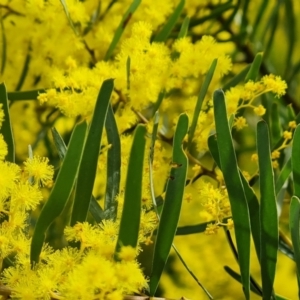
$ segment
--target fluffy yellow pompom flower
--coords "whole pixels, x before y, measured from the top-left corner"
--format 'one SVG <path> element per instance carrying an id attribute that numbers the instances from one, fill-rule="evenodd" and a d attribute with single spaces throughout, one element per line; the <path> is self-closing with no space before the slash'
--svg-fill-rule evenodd
<path id="1" fill-rule="evenodd" d="M 39 183 L 44 186 L 49 186 L 52 182 L 53 177 L 54 173 L 54 169 L 53 166 L 49 165 L 49 159 L 45 157 L 35 156 L 33 158 L 29 158 L 24 162 L 25 168 L 24 168 L 26 173 L 27 172 L 29 177 L 33 178 L 35 184 Z"/>

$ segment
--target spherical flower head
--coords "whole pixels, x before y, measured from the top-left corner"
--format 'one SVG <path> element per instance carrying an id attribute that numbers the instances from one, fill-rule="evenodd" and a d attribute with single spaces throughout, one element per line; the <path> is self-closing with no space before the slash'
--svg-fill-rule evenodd
<path id="1" fill-rule="evenodd" d="M 286 82 L 283 80 L 282 80 L 280 76 L 276 76 L 272 74 L 270 74 L 264 76 L 261 81 L 262 81 L 266 88 L 266 89 L 271 91 L 276 94 L 277 97 L 283 96 L 286 92 L 287 86 Z"/>
<path id="2" fill-rule="evenodd" d="M 294 129 L 297 127 L 296 121 L 290 121 L 288 124 L 289 128 Z"/>
<path id="3" fill-rule="evenodd" d="M 49 164 L 49 160 L 47 157 L 33 156 L 33 158 L 28 158 L 24 163 L 25 167 L 25 171 L 28 175 L 28 176 L 32 178 L 35 184 L 40 184 L 43 186 L 48 186 L 52 183 L 54 172 L 54 167 L 50 165 Z"/>
<path id="4" fill-rule="evenodd" d="M 266 110 L 262 105 L 258 105 L 260 106 L 254 108 L 254 113 L 259 116 L 263 116 L 265 114 Z"/>
<path id="5" fill-rule="evenodd" d="M 271 158 L 274 159 L 278 159 L 280 156 L 280 151 L 276 150 L 274 150 L 271 155 Z"/>
<path id="6" fill-rule="evenodd" d="M 292 138 L 292 132 L 288 131 L 284 131 L 283 135 L 284 139 L 289 140 Z"/>
<path id="7" fill-rule="evenodd" d="M 276 169 L 279 167 L 279 164 L 277 160 L 273 160 L 272 162 L 272 166 L 275 170 Z"/>
<path id="8" fill-rule="evenodd" d="M 251 161 L 256 162 L 258 162 L 258 156 L 255 152 L 255 154 L 252 154 L 251 159 Z"/>
<path id="9" fill-rule="evenodd" d="M 243 128 L 248 126 L 246 119 L 243 117 L 240 117 L 236 118 L 236 119 L 234 123 L 234 128 L 235 126 L 237 130 L 239 130 L 243 129 Z"/>
<path id="10" fill-rule="evenodd" d="M 205 230 L 205 234 L 208 235 L 213 235 L 218 233 L 219 226 L 218 225 L 214 223 L 211 223 L 207 225 Z"/>
<path id="11" fill-rule="evenodd" d="M 130 246 L 122 246 L 119 253 L 118 254 L 118 258 L 123 261 L 131 261 L 135 260 L 137 252 L 136 249 Z"/>
<path id="12" fill-rule="evenodd" d="M 15 208 L 18 209 L 32 210 L 36 208 L 36 207 L 40 202 L 43 198 L 41 191 L 40 191 L 36 185 L 30 185 L 27 180 L 25 183 L 19 183 L 13 191 L 11 195 L 11 209 Z"/>

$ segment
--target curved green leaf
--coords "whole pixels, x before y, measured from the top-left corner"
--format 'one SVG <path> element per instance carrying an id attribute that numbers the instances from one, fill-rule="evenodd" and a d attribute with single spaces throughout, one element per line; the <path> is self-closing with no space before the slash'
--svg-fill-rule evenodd
<path id="1" fill-rule="evenodd" d="M 85 222 L 89 208 L 96 173 L 102 133 L 109 104 L 110 99 L 114 86 L 113 79 L 109 79 L 104 81 L 101 87 L 96 104 L 92 120 L 89 129 L 82 156 L 81 162 L 79 167 L 77 184 L 71 218 L 71 226 L 74 226 L 78 222 Z"/>
<path id="2" fill-rule="evenodd" d="M 262 281 L 263 295 L 263 299 L 271 299 L 273 291 L 273 287 L 275 275 L 279 240 L 278 217 L 276 200 L 274 182 L 274 177 L 271 159 L 270 145 L 268 127 L 265 121 L 260 121 L 257 125 L 257 148 L 259 168 L 259 182 L 261 199 L 260 202 L 260 214 L 261 236 L 261 245 L 260 258 Z"/>
<path id="3" fill-rule="evenodd" d="M 254 59 L 254 60 L 250 66 L 249 72 L 247 74 L 245 78 L 245 82 L 246 82 L 250 81 L 248 80 L 255 81 L 259 74 L 260 68 L 262 62 L 263 54 L 264 53 L 261 52 L 257 53 Z"/>
<path id="4" fill-rule="evenodd" d="M 94 219 L 97 223 L 100 223 L 104 218 L 105 220 L 106 216 L 103 210 L 95 198 L 92 195 L 91 200 L 91 202 L 89 208 L 89 210 Z M 55 146 L 58 152 L 58 154 L 61 160 L 63 160 L 66 154 L 67 148 L 62 138 L 55 128 L 52 128 L 52 133 Z"/>
<path id="5" fill-rule="evenodd" d="M 8 92 L 8 98 L 10 101 L 14 101 L 31 100 L 36 100 L 40 93 L 44 93 L 47 91 L 44 89 L 38 89 L 36 90 L 25 91 L 15 92 Z"/>
<path id="6" fill-rule="evenodd" d="M 6 87 L 4 83 L 0 83 L 0 104 L 2 104 L 2 108 L 5 116 L 4 117 L 4 122 L 2 123 L 1 132 L 3 135 L 5 143 L 6 142 L 8 149 L 8 153 L 6 157 L 6 160 L 10 162 L 15 162 L 15 147 L 14 140 L 11 123 L 10 118 L 9 105 L 7 96 Z"/>
<path id="7" fill-rule="evenodd" d="M 105 126 L 106 128 L 107 138 L 108 142 L 111 146 L 108 151 L 107 158 L 107 176 L 106 189 L 105 204 L 104 209 L 109 211 L 109 218 L 114 219 L 116 215 L 116 211 L 117 207 L 116 197 L 119 193 L 121 165 L 121 146 L 120 139 L 116 122 L 113 111 L 111 105 L 110 105 L 108 109 Z"/>
<path id="8" fill-rule="evenodd" d="M 258 259 L 260 259 L 260 232 L 259 211 L 259 203 L 257 198 L 253 190 L 250 186 L 248 182 L 245 178 L 241 171 L 239 171 L 243 186 L 248 205 L 249 211 L 250 221 L 251 227 L 251 231 Z M 208 146 L 213 158 L 220 169 L 221 169 L 218 146 L 215 135 L 211 135 L 208 140 Z"/>
<path id="9" fill-rule="evenodd" d="M 298 279 L 300 276 L 300 201 L 298 197 L 297 196 L 293 196 L 290 205 L 290 210 L 289 223 L 291 235 L 291 238 L 294 250 L 294 259 L 296 263 L 297 269 Z"/>
<path id="10" fill-rule="evenodd" d="M 136 129 L 133 140 L 133 142 L 130 153 L 128 168 L 127 173 L 125 190 L 123 210 L 120 224 L 120 228 L 114 257 L 118 261 L 118 253 L 122 246 L 131 246 L 135 248 L 137 246 L 139 230 L 141 209 L 142 188 L 143 170 L 144 156 L 146 141 L 145 137 L 146 133 L 146 126 L 139 124 Z"/>
<path id="11" fill-rule="evenodd" d="M 251 65 L 248 65 L 239 73 L 223 86 L 223 91 L 226 91 L 233 87 L 237 85 L 244 80 L 249 71 L 251 67 Z"/>
<path id="12" fill-rule="evenodd" d="M 294 190 L 294 195 L 300 198 L 300 158 L 299 160 L 300 154 L 300 125 L 298 125 L 294 133 L 293 139 L 292 150 L 292 154 L 291 158 L 292 166 Z"/>
<path id="13" fill-rule="evenodd" d="M 227 117 L 225 101 L 225 97 L 222 90 L 215 90 L 213 97 L 215 121 L 218 147 L 220 150 L 219 154 L 221 169 L 223 173 L 226 186 L 230 202 L 236 237 L 236 241 L 238 252 L 240 269 L 244 293 L 247 300 L 250 296 L 250 236 L 251 232 L 250 227 L 250 220 L 247 202 L 243 185 L 241 179 L 238 167 L 232 139 Z"/>
<path id="14" fill-rule="evenodd" d="M 204 99 L 206 95 L 215 70 L 217 65 L 217 59 L 214 59 L 207 74 L 206 75 L 200 91 L 198 97 L 196 105 L 188 135 L 188 148 L 190 148 L 197 124 L 199 115 L 201 110 Z"/>
<path id="15" fill-rule="evenodd" d="M 181 26 L 180 31 L 178 35 L 178 39 L 182 38 L 187 36 L 188 30 L 190 19 L 189 17 L 185 17 L 185 18 Z"/>
<path id="16" fill-rule="evenodd" d="M 289 177 L 292 171 L 292 168 L 291 157 L 286 163 L 281 170 L 281 171 L 276 181 L 275 186 L 276 195 L 278 195 L 284 185 L 286 181 Z"/>
<path id="17" fill-rule="evenodd" d="M 173 241 L 175 235 L 180 213 L 186 178 L 187 172 L 187 158 L 182 147 L 182 142 L 187 132 L 188 126 L 188 118 L 186 114 L 182 114 L 179 118 L 176 129 L 173 142 L 173 153 L 172 160 L 173 158 L 172 166 L 166 189 L 166 196 L 162 211 L 155 244 L 152 266 L 152 271 L 150 277 L 150 281 L 149 285 L 150 289 L 150 295 L 154 296 L 162 273 L 170 252 Z"/>
<path id="18" fill-rule="evenodd" d="M 82 122 L 74 128 L 66 154 L 52 190 L 48 200 L 45 204 L 37 221 L 34 231 L 31 244 L 30 256 L 31 264 L 39 262 L 39 257 L 45 238 L 46 231 L 55 218 L 59 216 L 63 210 L 73 189 L 76 178 L 86 135 L 87 127 L 87 122 Z"/>
<path id="19" fill-rule="evenodd" d="M 185 0 L 181 0 L 170 17 L 161 30 L 154 38 L 153 41 L 158 42 L 165 42 L 169 36 L 176 24 L 184 8 L 185 2 Z"/>
<path id="20" fill-rule="evenodd" d="M 133 0 L 133 1 L 123 16 L 121 21 L 115 32 L 115 34 L 111 43 L 105 55 L 105 60 L 109 60 L 111 57 L 127 25 L 133 14 L 141 3 L 141 0 Z"/>

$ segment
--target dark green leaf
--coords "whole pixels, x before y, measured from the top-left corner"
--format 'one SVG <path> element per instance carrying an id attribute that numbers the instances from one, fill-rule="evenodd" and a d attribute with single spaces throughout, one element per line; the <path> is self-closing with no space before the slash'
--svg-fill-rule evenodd
<path id="1" fill-rule="evenodd" d="M 291 160 L 292 166 L 294 190 L 294 195 L 300 198 L 300 158 L 299 160 L 300 154 L 300 125 L 298 125 L 294 133 L 292 148 L 292 155 Z"/>
<path id="2" fill-rule="evenodd" d="M 182 142 L 187 132 L 188 126 L 188 118 L 186 114 L 182 114 L 179 118 L 176 129 L 173 142 L 173 147 L 172 166 L 166 189 L 166 196 L 162 211 L 155 244 L 153 260 L 149 286 L 150 286 L 150 294 L 152 297 L 155 293 L 162 273 L 171 249 L 179 218 L 184 190 L 187 172 L 187 158 L 182 147 Z"/>
<path id="3" fill-rule="evenodd" d="M 116 197 L 119 193 L 120 180 L 121 164 L 121 146 L 120 139 L 116 122 L 113 111 L 111 105 L 110 105 L 108 109 L 105 126 L 106 128 L 107 138 L 108 142 L 111 146 L 108 151 L 107 162 L 107 178 L 106 187 L 105 206 L 105 210 L 109 210 L 110 214 L 110 218 L 114 219 L 116 215 L 117 204 L 116 201 Z"/>
<path id="4" fill-rule="evenodd" d="M 31 263 L 36 263 L 39 261 L 39 257 L 45 238 L 46 231 L 55 218 L 59 216 L 63 210 L 71 194 L 77 175 L 78 169 L 85 140 L 87 128 L 86 122 L 85 122 L 75 126 L 66 154 L 52 190 L 48 200 L 45 204 L 37 221 L 32 238 L 30 255 Z"/>
<path id="5" fill-rule="evenodd" d="M 289 159 L 286 163 L 281 170 L 281 171 L 276 181 L 275 188 L 276 195 L 278 195 L 284 185 L 286 181 L 289 177 L 292 171 L 292 166 L 291 159 Z"/>
<path id="6" fill-rule="evenodd" d="M 268 127 L 265 121 L 260 121 L 257 126 L 257 148 L 259 168 L 259 183 L 261 199 L 260 200 L 260 215 L 261 237 L 261 246 L 260 257 L 262 281 L 263 293 L 263 299 L 271 299 L 273 291 L 273 287 L 275 275 L 279 240 L 278 217 L 276 200 L 274 182 L 274 177 L 271 159 L 270 146 Z"/>
<path id="7" fill-rule="evenodd" d="M 115 259 L 118 260 L 118 253 L 122 246 L 130 246 L 135 248 L 137 246 L 139 230 L 141 209 L 142 191 L 143 168 L 145 147 L 146 143 L 145 134 L 146 136 L 146 129 L 144 125 L 139 124 L 136 129 L 134 136 L 130 154 L 128 167 L 126 180 L 124 200 L 123 210 L 120 224 L 120 228 L 115 253 Z"/>
<path id="8" fill-rule="evenodd" d="M 62 138 L 55 128 L 52 128 L 52 133 L 55 146 L 58 152 L 58 154 L 61 160 L 63 160 L 65 156 L 67 149 L 67 148 Z M 93 196 L 92 195 L 89 210 L 96 222 L 99 223 L 105 218 L 105 216 L 104 212 L 99 204 Z"/>
<path id="9" fill-rule="evenodd" d="M 291 201 L 290 208 L 289 223 L 291 235 L 291 238 L 294 250 L 294 259 L 296 263 L 297 269 L 298 279 L 300 275 L 300 201 L 298 197 L 294 196 L 293 196 Z"/>
<path id="10" fill-rule="evenodd" d="M 10 118 L 9 105 L 7 96 L 6 87 L 4 83 L 0 83 L 0 104 L 2 104 L 2 108 L 4 113 L 4 122 L 2 123 L 1 132 L 8 147 L 8 153 L 6 157 L 6 160 L 10 162 L 15 162 L 15 147 L 14 140 L 11 123 Z"/>
<path id="11" fill-rule="evenodd" d="M 224 266 L 224 270 L 233 278 L 240 283 L 241 283 L 241 278 L 240 274 L 239 274 L 233 270 L 228 266 Z M 260 296 L 262 295 L 261 290 L 262 289 L 257 289 L 257 288 L 251 281 L 250 286 L 250 290 L 256 294 Z"/>
<path id="12" fill-rule="evenodd" d="M 244 81 L 244 79 L 248 73 L 251 67 L 251 65 L 248 65 L 239 73 L 234 77 L 227 83 L 223 86 L 223 90 L 226 91 L 235 86 L 239 84 L 240 82 Z"/>
<path id="13" fill-rule="evenodd" d="M 16 92 L 8 92 L 8 98 L 10 101 L 14 101 L 31 100 L 36 100 L 40 93 L 44 93 L 47 91 L 44 89 L 37 89 L 39 90 L 35 90 Z"/>
<path id="14" fill-rule="evenodd" d="M 71 226 L 74 226 L 78 222 L 84 222 L 86 219 L 90 204 L 96 173 L 102 133 L 109 104 L 110 98 L 114 87 L 113 79 L 109 79 L 104 81 L 101 87 L 96 104 L 94 112 L 85 144 L 80 165 L 79 167 L 77 184 L 71 218 Z"/>
<path id="15" fill-rule="evenodd" d="M 191 125 L 189 130 L 188 137 L 188 148 L 190 149 L 192 141 L 196 128 L 199 116 L 202 106 L 203 102 L 208 90 L 211 81 L 217 65 L 217 59 L 214 59 L 207 74 L 206 75 L 203 83 L 200 90 L 195 108 Z"/>
<path id="16" fill-rule="evenodd" d="M 153 41 L 158 42 L 165 42 L 169 36 L 176 24 L 183 10 L 185 4 L 185 0 L 180 0 L 179 4 L 178 4 L 173 13 L 168 20 L 164 25 L 160 32 L 154 37 Z"/>
<path id="17" fill-rule="evenodd" d="M 250 219 L 251 227 L 251 231 L 258 259 L 259 259 L 260 255 L 260 233 L 259 210 L 259 203 L 257 198 L 253 190 L 250 186 L 248 182 L 243 175 L 240 170 L 240 175 L 242 182 L 245 194 L 248 204 Z M 214 160 L 219 168 L 221 169 L 218 146 L 215 135 L 211 135 L 208 140 L 208 146 Z"/>
<path id="18" fill-rule="evenodd" d="M 263 54 L 262 52 L 258 53 L 257 53 L 254 59 L 254 60 L 250 66 L 250 69 L 245 78 L 245 82 L 251 81 L 255 81 L 257 78 L 259 74 L 260 68 L 262 62 Z"/>
<path id="19" fill-rule="evenodd" d="M 239 257 L 239 262 L 244 293 L 247 300 L 250 296 L 250 236 L 251 232 L 250 227 L 250 220 L 246 196 L 240 175 L 238 167 L 232 139 L 227 117 L 224 93 L 222 90 L 215 90 L 213 97 L 215 121 L 218 147 L 220 150 L 219 155 L 220 163 L 229 197 L 236 236 L 236 241 Z"/>

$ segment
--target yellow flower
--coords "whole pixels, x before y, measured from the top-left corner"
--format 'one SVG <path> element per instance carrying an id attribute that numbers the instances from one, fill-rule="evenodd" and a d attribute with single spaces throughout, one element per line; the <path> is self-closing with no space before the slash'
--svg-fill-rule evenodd
<path id="1" fill-rule="evenodd" d="M 118 254 L 118 258 L 123 261 L 133 261 L 136 257 L 136 253 L 137 255 L 136 249 L 130 246 L 122 246 L 120 252 Z"/>
<path id="2" fill-rule="evenodd" d="M 255 114 L 259 116 L 263 116 L 265 114 L 266 110 L 262 105 L 258 105 L 260 106 L 254 108 L 254 110 Z"/>
<path id="3" fill-rule="evenodd" d="M 237 129 L 238 130 L 244 129 L 243 128 L 248 126 L 246 119 L 243 117 L 239 117 L 235 119 L 234 125 Z"/>
<path id="4" fill-rule="evenodd" d="M 284 131 L 283 135 L 284 139 L 288 140 L 292 138 L 292 132 L 288 131 Z"/>
<path id="5" fill-rule="evenodd" d="M 53 177 L 54 173 L 54 169 L 53 166 L 49 165 L 49 159 L 45 157 L 35 156 L 33 158 L 29 158 L 24 162 L 25 168 L 24 168 L 30 178 L 31 176 L 35 183 L 35 184 L 39 184 L 39 183 L 44 186 L 49 186 L 52 182 Z"/>

